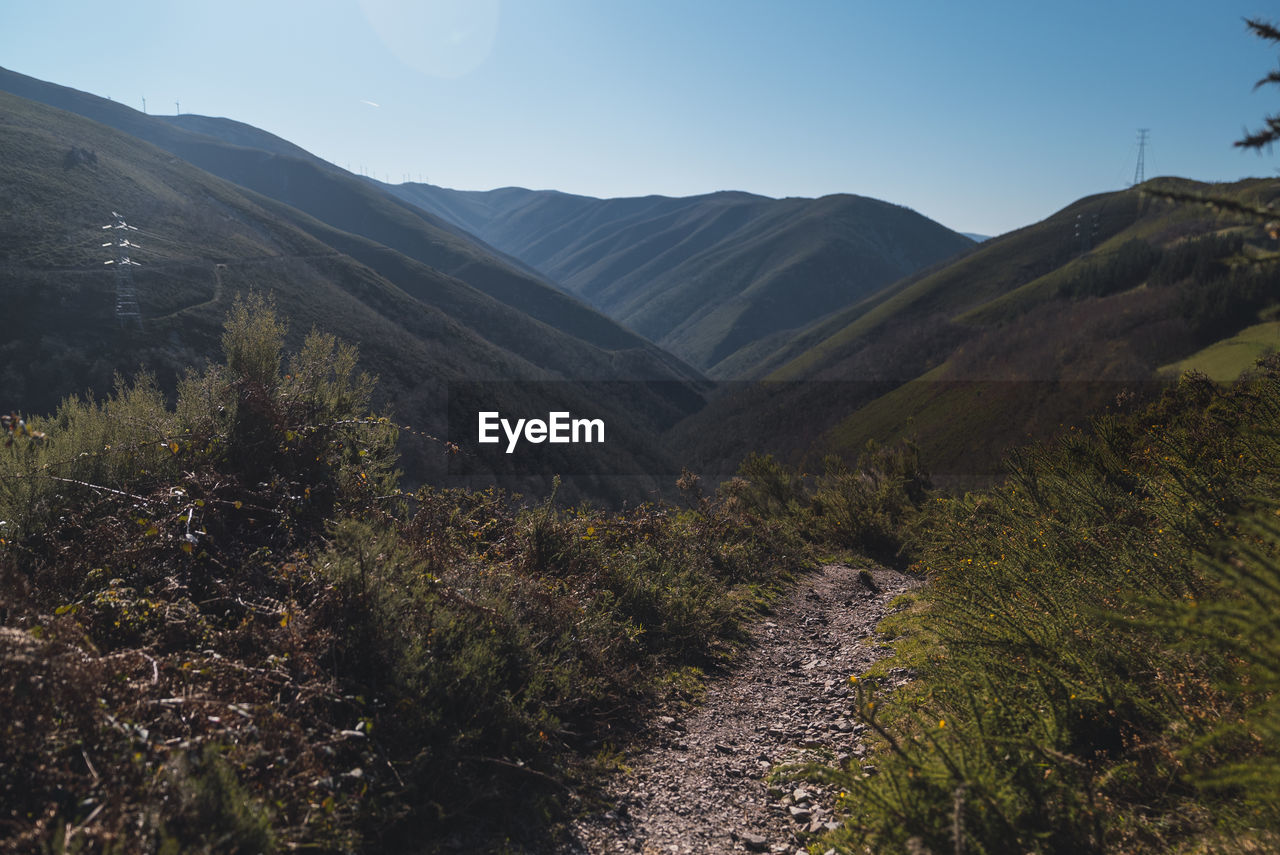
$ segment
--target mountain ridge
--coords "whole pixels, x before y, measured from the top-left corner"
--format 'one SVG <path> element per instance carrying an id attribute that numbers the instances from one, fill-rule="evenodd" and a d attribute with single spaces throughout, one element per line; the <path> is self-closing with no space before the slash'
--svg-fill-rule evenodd
<path id="1" fill-rule="evenodd" d="M 488 388 L 498 409 L 558 408 L 602 414 L 614 426 L 611 465 L 619 472 L 666 473 L 674 466 L 655 439 L 660 430 L 696 407 L 705 383 L 697 372 L 640 338 L 620 330 L 623 347 L 606 349 L 538 320 L 462 281 L 364 237 L 336 229 L 295 208 L 219 178 L 130 135 L 76 114 L 0 92 L 0 185 L 10 203 L 0 215 L 0 291 L 8 311 L 9 335 L 0 347 L 0 371 L 10 408 L 49 413 L 67 393 L 106 394 L 118 373 L 145 370 L 171 391 L 186 370 L 217 356 L 222 320 L 236 296 L 256 291 L 274 295 L 278 310 L 291 321 L 291 347 L 313 326 L 358 345 L 363 368 L 381 376 L 377 402 L 414 427 L 403 453 L 412 480 L 447 479 L 449 463 L 438 444 L 413 438 L 419 433 L 445 437 L 450 389 L 475 392 L 474 381 L 502 381 Z M 112 210 L 123 211 L 139 227 L 134 278 L 145 330 L 122 328 L 116 317 L 112 269 L 103 265 L 102 226 Z M 542 489 L 541 474 L 512 472 L 511 486 Z M 663 380 L 582 387 L 565 380 Z M 556 451 L 549 463 L 570 472 L 575 460 Z M 597 497 L 620 495 L 602 481 Z M 67 152 L 92 153 L 72 159 Z"/>
<path id="2" fill-rule="evenodd" d="M 854 196 L 774 199 L 734 190 L 684 198 L 656 196 L 603 200 L 552 191 L 506 188 L 481 194 L 437 190 L 426 185 L 392 186 L 351 174 L 270 133 L 235 120 L 191 115 L 150 117 L 114 102 L 0 69 L 0 87 L 87 116 L 147 140 L 215 174 L 298 209 L 339 230 L 363 236 L 465 282 L 542 321 L 607 349 L 637 349 L 645 339 L 709 373 L 728 377 L 718 364 L 737 368 L 758 351 L 758 340 L 802 327 L 917 268 L 968 246 L 968 240 L 898 206 Z M 890 220 L 899 231 L 923 228 L 946 246 L 918 251 L 881 225 Z"/>
<path id="3" fill-rule="evenodd" d="M 389 191 L 477 235 L 628 326 L 714 376 L 727 376 L 717 368 L 766 336 L 801 327 L 918 268 L 967 249 L 971 241 L 902 206 L 850 194 L 775 199 L 738 190 L 687 197 L 649 196 L 602 199 L 559 192 L 506 188 L 490 191 L 458 191 L 412 183 L 387 187 Z"/>
<path id="4" fill-rule="evenodd" d="M 370 183 L 314 156 L 294 156 L 297 147 L 272 135 L 230 119 L 150 117 L 124 105 L 0 68 L 0 89 L 90 118 L 162 148 L 207 171 L 296 208 L 337 228 L 370 238 L 455 277 L 543 321 L 604 347 L 643 347 L 643 340 L 536 276 L 467 233 L 383 192 Z M 251 148 L 182 127 L 195 121 L 204 128 L 232 129 L 241 142 L 252 138 L 256 146 Z"/>
<path id="5" fill-rule="evenodd" d="M 917 272 L 792 336 L 763 341 L 750 375 L 762 382 L 718 398 L 675 428 L 673 442 L 701 460 L 769 450 L 813 468 L 828 454 L 851 460 L 871 441 L 914 440 L 942 484 L 972 488 L 999 476 L 1002 452 L 1104 411 L 1134 406 L 1174 380 L 1166 366 L 1197 368 L 1193 356 L 1214 360 L 1215 371 L 1244 370 L 1260 345 L 1216 349 L 1211 345 L 1280 316 L 1275 244 L 1260 219 L 1233 213 L 1233 206 L 1265 212 L 1280 199 L 1280 181 L 1254 178 L 1227 185 L 1156 178 L 1137 188 L 1083 197 L 1039 222 L 979 244 L 957 258 Z M 700 440 L 716 424 L 755 423 L 750 439 L 721 430 L 712 441 Z M 1228 200 L 1221 205 L 1187 203 L 1198 198 Z"/>

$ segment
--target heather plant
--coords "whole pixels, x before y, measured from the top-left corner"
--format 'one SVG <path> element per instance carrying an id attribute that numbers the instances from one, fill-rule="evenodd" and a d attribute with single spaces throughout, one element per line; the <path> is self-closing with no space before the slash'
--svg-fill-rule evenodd
<path id="1" fill-rule="evenodd" d="M 771 455 L 752 453 L 747 456 L 739 466 L 736 480 L 728 483 L 727 492 L 733 496 L 734 501 L 748 511 L 762 517 L 795 517 L 802 513 L 806 497 L 803 477 Z"/>
<path id="2" fill-rule="evenodd" d="M 121 382 L 107 400 L 69 398 L 51 418 L 6 418 L 0 468 L 0 702 L 7 712 L 0 756 L 5 851 L 377 851 L 409 841 L 430 847 L 476 816 L 501 814 L 493 834 L 535 834 L 567 806 L 569 790 L 597 773 L 597 757 L 656 703 L 688 697 L 699 673 L 732 657 L 747 619 L 807 562 L 807 549 L 792 529 L 714 496 L 687 510 L 656 504 L 619 512 L 522 500 L 495 490 L 401 490 L 395 468 L 396 426 L 368 409 L 373 380 L 359 372 L 356 350 L 314 331 L 294 355 L 283 354 L 286 327 L 263 296 L 252 295 L 235 303 L 224 334 L 225 363 L 187 373 L 171 405 L 149 376 Z"/>
<path id="3" fill-rule="evenodd" d="M 735 517 L 711 500 L 694 512 L 649 504 L 624 513 L 558 507 L 550 501 L 522 507 L 497 491 L 476 492 L 423 489 L 414 494 L 412 514 L 375 523 L 346 517 L 331 528 L 330 547 L 314 564 L 328 584 L 310 614 L 332 630 L 325 656 L 333 672 L 365 698 L 379 698 L 366 712 L 387 754 L 406 758 L 396 766 L 407 798 L 428 805 L 436 822 L 447 822 L 483 805 L 503 803 L 509 815 L 535 825 L 552 813 L 565 785 L 592 773 L 587 758 L 600 750 L 601 734 L 625 729 L 639 709 L 669 696 L 681 675 L 722 664 L 743 638 L 744 621 L 805 563 L 803 544 L 774 527 Z M 506 801 L 516 788 L 527 794 L 517 805 Z"/>
<path id="4" fill-rule="evenodd" d="M 210 743 L 198 754 L 184 754 L 177 756 L 165 776 L 165 783 L 172 805 L 160 830 L 158 852 L 162 855 L 230 853 L 237 855 L 256 855 L 274 850 L 275 846 L 271 831 L 269 814 L 244 788 L 216 745 Z"/>

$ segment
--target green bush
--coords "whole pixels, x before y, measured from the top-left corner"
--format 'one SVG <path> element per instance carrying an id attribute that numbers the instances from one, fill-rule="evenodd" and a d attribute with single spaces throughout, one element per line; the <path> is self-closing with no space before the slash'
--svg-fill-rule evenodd
<path id="1" fill-rule="evenodd" d="M 810 505 L 812 535 L 826 542 L 862 552 L 885 563 L 898 563 L 902 555 L 907 524 L 927 497 L 931 483 L 921 464 L 918 448 L 910 442 L 884 446 L 871 442 L 852 469 L 836 457 L 825 460 L 825 471 L 817 481 Z"/>
<path id="2" fill-rule="evenodd" d="M 197 756 L 179 755 L 167 771 L 167 802 L 161 823 L 158 852 L 162 855 L 184 855 L 191 852 L 200 855 L 262 855 L 276 851 L 268 812 L 252 798 L 244 788 L 216 745 L 208 744 Z"/>
<path id="3" fill-rule="evenodd" d="M 852 467 L 835 455 L 824 459 L 824 473 L 816 477 L 802 475 L 769 455 L 750 454 L 742 463 L 736 477 L 721 485 L 721 498 L 742 513 L 783 528 L 816 547 L 830 550 L 858 552 L 887 564 L 905 565 L 912 523 L 932 488 L 915 443 L 906 440 L 887 445 L 869 442 Z"/>
<path id="4" fill-rule="evenodd" d="M 1250 834 L 1279 831 L 1270 794 L 1277 778 L 1274 706 L 1276 531 L 1247 522 L 1258 508 L 1275 508 L 1280 492 L 1280 365 L 1273 361 L 1226 392 L 1193 375 L 1137 417 L 1103 417 L 1089 434 L 1075 431 L 1013 457 L 1008 482 L 988 492 L 932 502 L 917 525 L 919 555 L 930 582 L 909 610 L 886 622 L 883 632 L 899 636 L 893 666 L 913 668 L 918 678 L 892 694 L 877 690 L 884 665 L 859 679 L 858 709 L 879 738 L 878 774 L 865 777 L 858 766 L 814 771 L 844 790 L 848 824 L 832 840 L 842 848 L 902 849 L 911 838 L 931 851 L 1004 852 L 1166 851 L 1219 833 Z"/>
<path id="5" fill-rule="evenodd" d="M 395 468 L 396 427 L 367 409 L 373 380 L 359 373 L 356 351 L 314 331 L 291 357 L 281 353 L 286 327 L 264 298 L 252 295 L 235 303 L 223 340 L 226 362 L 185 376 L 170 407 L 149 377 L 125 383 L 106 401 L 69 399 L 52 418 L 6 419 L 0 463 L 0 674 L 6 724 L 0 767 L 10 838 L 0 849 L 247 852 L 298 848 L 342 852 L 439 843 L 453 824 L 501 814 L 500 830 L 538 829 L 566 806 L 570 785 L 594 774 L 602 748 L 657 703 L 691 690 L 690 675 L 733 654 L 746 620 L 806 562 L 806 547 L 787 525 L 748 512 L 728 499 L 704 497 L 687 510 L 652 504 L 622 513 L 524 502 L 499 491 L 399 490 Z"/>

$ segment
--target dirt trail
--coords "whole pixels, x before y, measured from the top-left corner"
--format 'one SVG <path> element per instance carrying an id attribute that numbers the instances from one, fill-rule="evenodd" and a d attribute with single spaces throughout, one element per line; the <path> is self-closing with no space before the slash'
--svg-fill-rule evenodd
<path id="1" fill-rule="evenodd" d="M 870 569 L 874 590 L 859 579 L 859 569 L 830 564 L 802 579 L 793 593 L 755 627 L 755 644 L 736 669 L 711 684 L 704 702 L 683 719 L 661 716 L 652 723 L 647 746 L 626 759 L 631 773 L 619 775 L 607 791 L 614 808 L 578 821 L 564 855 L 622 852 L 659 853 L 710 853 L 744 851 L 791 853 L 802 851 L 805 837 L 833 820 L 830 795 L 808 785 L 786 785 L 784 795 L 771 797 L 763 778 L 778 765 L 820 759 L 859 762 L 865 751 L 858 736 L 865 728 L 852 716 L 849 678 L 889 651 L 875 643 L 873 627 L 884 616 L 889 600 L 917 584 L 911 577 L 882 568 Z"/>

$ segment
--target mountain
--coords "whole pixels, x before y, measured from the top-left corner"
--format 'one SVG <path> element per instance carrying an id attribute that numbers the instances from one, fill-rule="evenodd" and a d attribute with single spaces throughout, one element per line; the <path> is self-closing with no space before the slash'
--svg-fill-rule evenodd
<path id="1" fill-rule="evenodd" d="M 605 199 L 511 188 L 482 192 L 455 191 L 424 184 L 388 186 L 389 192 L 471 233 L 521 261 L 630 328 L 714 376 L 730 377 L 742 370 L 743 356 L 763 339 L 795 330 L 860 300 L 905 275 L 970 248 L 973 242 L 906 208 L 859 196 L 837 195 L 814 199 L 772 199 L 736 191 L 684 198 L 650 197 Z"/>
<path id="2" fill-rule="evenodd" d="M 153 117 L 93 95 L 0 69 L 0 90 L 82 115 L 156 145 L 211 173 L 289 205 L 337 229 L 367 238 L 456 278 L 549 325 L 607 349 L 644 347 L 641 339 L 459 229 L 389 195 L 370 182 L 335 167 L 278 138 L 241 123 L 205 117 Z M 216 129 L 220 136 L 210 136 L 202 131 Z"/>
<path id="3" fill-rule="evenodd" d="M 256 290 L 269 294 L 291 325 L 291 346 L 314 326 L 359 346 L 362 367 L 380 376 L 379 401 L 416 432 L 445 437 L 446 423 L 447 404 L 469 397 L 501 410 L 534 414 L 553 408 L 603 416 L 613 429 L 600 473 L 666 473 L 674 467 L 654 437 L 701 402 L 702 380 L 697 372 L 582 304 L 495 262 L 458 238 L 439 246 L 473 257 L 461 272 L 489 271 L 541 290 L 542 307 L 567 307 L 557 326 L 392 247 L 334 227 L 281 202 L 227 182 L 137 138 L 68 112 L 0 92 L 0 196 L 0 297 L 6 310 L 6 333 L 0 340 L 0 379 L 5 409 L 50 412 L 66 394 L 108 390 L 116 374 L 146 369 L 170 390 L 186 369 L 218 355 L 222 320 L 236 295 Z M 118 210 L 136 227 L 133 276 L 142 322 L 140 331 L 117 318 L 115 275 L 103 262 L 111 257 L 109 222 Z M 441 445 L 407 434 L 405 466 L 415 481 L 454 472 L 483 479 L 489 460 L 468 469 L 447 461 Z M 593 472 L 560 448 L 548 448 L 544 462 L 555 471 Z M 509 470 L 508 484 L 537 486 L 543 472 Z M 225 142 L 196 142 L 213 150 Z"/>
<path id="4" fill-rule="evenodd" d="M 1228 185 L 1210 185 L 1179 179 L 1158 179 L 1129 190 L 1084 198 L 1036 224 L 984 242 L 960 257 L 909 276 L 754 356 L 757 384 L 742 384 L 675 428 L 671 442 L 702 449 L 697 459 L 712 461 L 766 448 L 816 466 L 825 453 L 854 457 L 867 441 L 914 437 L 941 482 L 967 487 L 999 475 L 998 463 L 1004 451 L 1106 409 L 1127 408 L 1157 392 L 1181 369 L 1207 367 L 1227 379 L 1271 346 L 1280 307 L 1280 277 L 1273 262 L 1280 256 L 1260 217 L 1238 213 L 1243 210 L 1267 211 L 1280 197 L 1280 181 L 1250 180 Z M 1214 206 L 1186 201 L 1202 197 L 1226 200 Z"/>
<path id="5" fill-rule="evenodd" d="M 1205 367 L 1226 378 L 1272 346 L 1280 292 L 1269 260 L 1279 255 L 1259 222 L 1238 212 L 1265 209 L 1280 198 L 1275 180 L 1213 186 L 1164 178 L 1127 191 L 1088 197 L 1031 226 L 975 244 L 903 208 L 853 196 L 774 200 L 743 193 L 605 200 L 513 188 L 473 194 L 413 184 L 393 188 L 351 175 L 266 132 L 227 119 L 148 116 L 90 95 L 0 71 L 0 84 L 108 121 L 111 127 L 9 95 L 0 100 L 0 194 L 0 291 L 10 332 L 0 345 L 0 377 L 11 407 L 48 411 L 65 392 L 107 389 L 120 368 L 146 367 L 170 389 L 185 367 L 216 355 L 220 322 L 235 294 L 255 289 L 273 293 L 297 340 L 313 324 L 359 344 L 366 366 L 383 377 L 383 400 L 417 430 L 443 436 L 448 404 L 536 414 L 553 409 L 603 412 L 617 429 L 604 457 L 581 458 L 544 446 L 538 472 L 475 449 L 446 474 L 482 480 L 497 473 L 535 488 L 549 471 L 652 477 L 686 462 L 722 473 L 751 450 L 772 451 L 812 463 L 828 452 L 853 457 L 868 441 L 915 436 L 941 480 L 963 485 L 987 478 L 1003 450 L 1095 411 L 1149 395 L 1179 369 Z M 102 264 L 101 227 L 114 209 L 141 227 L 135 277 L 145 328 L 121 330 L 114 316 L 114 279 Z M 744 378 L 711 391 L 699 371 L 587 305 L 589 299 L 724 378 Z M 410 440 L 405 463 L 416 477 L 445 467 L 430 442 Z M 908 246 L 911 233 L 958 248 L 926 265 Z M 861 291 L 861 273 L 884 274 L 895 262 L 913 270 L 885 286 Z M 1198 194 L 1225 198 L 1217 208 L 1171 202 Z M 581 293 L 582 301 L 548 283 L 548 270 Z"/>
<path id="6" fill-rule="evenodd" d="M 403 287 L 415 275 L 404 264 L 406 258 L 455 278 L 518 311 L 585 342 L 627 356 L 586 375 L 596 379 L 625 377 L 698 379 L 696 370 L 643 341 L 642 335 L 720 376 L 745 376 L 803 326 L 851 304 L 908 271 L 972 245 L 967 240 L 903 208 L 853 196 L 774 200 L 738 192 L 686 199 L 648 198 L 609 200 L 514 189 L 464 194 L 423 185 L 386 186 L 348 173 L 265 131 L 228 119 L 195 116 L 153 117 L 91 95 L 0 69 L 0 88 L 84 115 L 152 143 L 208 171 L 312 217 L 297 223 L 303 230 Z M 487 311 L 469 311 L 459 320 L 497 340 L 505 316 Z M 627 330 L 551 284 L 536 269 L 631 328 Z M 520 350 L 540 349 L 549 339 L 531 335 L 502 345 Z M 454 291 L 431 296 L 463 311 Z"/>
<path id="7" fill-rule="evenodd" d="M 961 232 L 961 234 L 975 242 L 980 243 L 990 239 L 992 236 L 966 232 Z"/>

